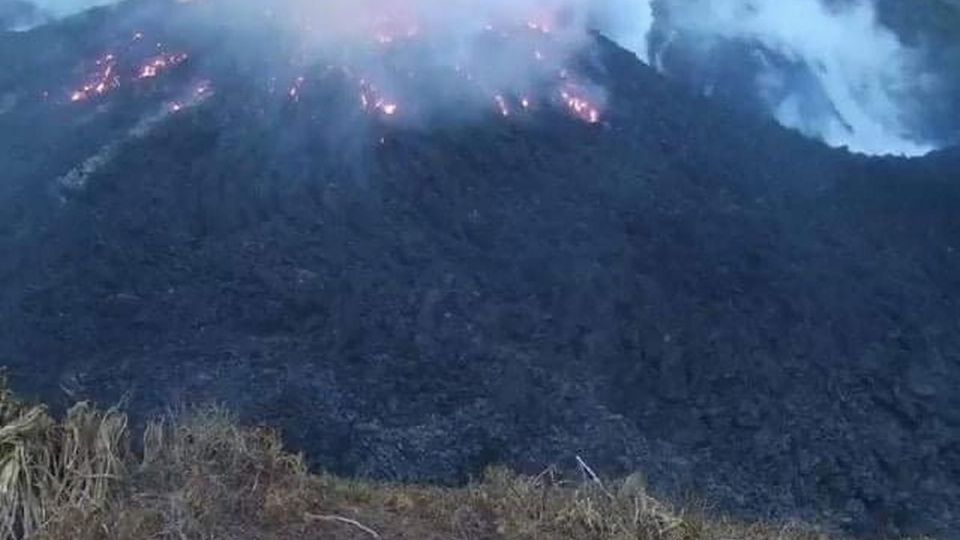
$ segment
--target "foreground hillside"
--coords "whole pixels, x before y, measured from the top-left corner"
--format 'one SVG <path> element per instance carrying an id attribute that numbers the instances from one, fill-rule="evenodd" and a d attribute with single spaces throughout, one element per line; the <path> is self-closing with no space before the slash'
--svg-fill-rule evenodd
<path id="1" fill-rule="evenodd" d="M 149 423 L 142 435 L 142 453 L 129 452 L 130 434 L 125 415 L 116 410 L 98 411 L 83 403 L 72 407 L 62 423 L 50 418 L 45 409 L 18 401 L 0 384 L 0 540 L 24 537 L 37 540 L 256 539 L 332 539 L 585 540 L 770 540 L 823 540 L 829 537 L 797 525 L 744 524 L 715 519 L 671 507 L 653 498 L 639 474 L 619 482 L 603 482 L 581 461 L 581 481 L 567 482 L 550 469 L 535 477 L 518 476 L 501 469 L 490 470 L 482 480 L 460 490 L 372 483 L 307 473 L 302 459 L 285 451 L 271 430 L 241 427 L 220 409 L 206 409 Z"/>

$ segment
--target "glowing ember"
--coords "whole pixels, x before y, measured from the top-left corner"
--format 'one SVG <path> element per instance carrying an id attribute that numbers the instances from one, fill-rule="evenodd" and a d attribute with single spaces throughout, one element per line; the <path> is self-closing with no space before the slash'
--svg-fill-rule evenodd
<path id="1" fill-rule="evenodd" d="M 138 78 L 143 79 L 156 77 L 159 73 L 165 70 L 176 66 L 188 60 L 188 54 L 178 53 L 180 54 L 168 54 L 155 57 L 140 67 Z"/>
<path id="2" fill-rule="evenodd" d="M 546 34 L 550 34 L 550 27 L 544 24 L 531 21 L 527 23 L 527 28 L 535 32 Z"/>
<path id="3" fill-rule="evenodd" d="M 523 19 L 512 25 L 484 25 L 493 48 L 506 39 L 509 54 L 518 56 L 533 73 L 527 84 L 518 84 L 510 77 L 492 76 L 470 59 L 457 57 L 456 61 L 426 68 L 434 71 L 438 67 L 471 98 L 478 96 L 502 118 L 520 117 L 549 105 L 577 120 L 592 124 L 602 122 L 602 95 L 586 81 L 581 82 L 575 71 L 564 67 L 563 54 L 558 52 L 554 42 L 563 39 L 565 28 L 563 20 L 536 15 L 528 23 Z M 431 35 L 429 26 L 418 27 L 416 20 L 386 15 L 363 28 L 367 46 L 379 44 L 384 48 L 365 47 L 364 52 L 383 56 L 384 62 L 348 64 L 328 64 L 325 70 L 342 72 L 346 79 L 359 86 L 359 104 L 363 113 L 384 118 L 401 115 L 401 102 L 396 98 L 403 97 L 404 116 L 413 116 L 426 107 L 422 81 L 429 85 L 432 71 L 425 74 L 417 68 L 410 70 L 403 55 L 395 55 L 395 49 Z M 69 94 L 70 102 L 80 102 L 109 93 L 123 84 L 157 78 L 187 61 L 189 57 L 184 53 L 167 53 L 164 43 L 156 43 L 156 49 L 131 59 L 137 50 L 153 49 L 154 40 L 149 39 L 141 32 L 136 32 L 129 47 L 104 56 L 96 61 L 96 69 L 79 88 Z M 171 112 L 178 112 L 206 97 L 211 91 L 206 83 L 196 88 L 186 88 L 166 108 Z M 306 76 L 296 76 L 286 90 L 286 97 L 295 102 L 307 101 L 305 92 Z M 267 91 L 283 96 L 284 86 L 274 77 L 269 79 Z M 289 64 L 311 69 L 309 59 L 297 56 Z M 399 65 L 392 65 L 393 58 L 401 58 Z M 169 85 L 165 85 L 157 91 L 169 91 Z M 312 78 L 313 72 L 302 71 Z M 371 78 L 360 78 L 361 72 Z M 175 0 L 186 4 L 191 0 Z"/>
<path id="4" fill-rule="evenodd" d="M 599 108 L 584 97 L 577 94 L 575 89 L 568 87 L 560 91 L 560 96 L 563 102 L 574 116 L 579 119 L 588 123 L 595 124 L 599 122 L 601 117 Z"/>
<path id="5" fill-rule="evenodd" d="M 135 73 L 128 75 L 123 75 L 127 68 L 121 69 L 120 60 L 116 54 L 109 53 L 93 62 L 97 69 L 88 77 L 88 81 L 79 88 L 70 92 L 70 101 L 75 103 L 89 100 L 95 97 L 103 96 L 120 87 L 127 78 L 138 80 L 155 78 L 165 71 L 175 67 L 183 63 L 188 59 L 188 55 L 183 53 L 169 54 L 163 53 L 152 57 L 136 69 Z M 133 37 L 133 41 L 139 41 L 143 39 L 143 33 L 137 32 Z"/>
<path id="6" fill-rule="evenodd" d="M 510 110 L 506 100 L 503 95 L 497 94 L 494 99 L 499 109 L 501 116 L 506 117 L 510 117 Z"/>
<path id="7" fill-rule="evenodd" d="M 390 21 L 381 21 L 372 32 L 374 41 L 381 45 L 390 45 L 404 39 L 408 40 L 416 38 L 420 35 L 420 29 L 417 25 L 413 24 L 404 27 L 398 24 L 394 24 Z"/>
<path id="8" fill-rule="evenodd" d="M 296 102 L 299 102 L 300 96 L 305 79 L 303 76 L 298 76 L 295 80 L 293 84 L 290 88 L 288 92 L 289 98 Z"/>
<path id="9" fill-rule="evenodd" d="M 71 93 L 71 102 L 77 102 L 84 101 L 92 97 L 103 95 L 120 86 L 120 79 L 116 72 L 116 57 L 112 54 L 107 54 L 96 61 L 97 71 L 90 77 L 90 81 Z"/>
<path id="10" fill-rule="evenodd" d="M 198 84 L 194 92 L 195 96 L 204 98 L 208 96 L 212 93 L 212 88 L 210 82 L 205 81 Z"/>
<path id="11" fill-rule="evenodd" d="M 388 116 L 395 116 L 399 111 L 399 104 L 386 98 L 381 95 L 377 87 L 364 79 L 360 79 L 360 97 L 361 109 L 366 112 L 378 112 L 383 115 Z"/>
<path id="12" fill-rule="evenodd" d="M 182 100 L 171 102 L 168 107 L 170 113 L 177 113 L 189 107 L 193 107 L 209 98 L 213 95 L 212 87 L 210 81 L 202 81 L 196 85 L 191 94 L 186 95 Z"/>

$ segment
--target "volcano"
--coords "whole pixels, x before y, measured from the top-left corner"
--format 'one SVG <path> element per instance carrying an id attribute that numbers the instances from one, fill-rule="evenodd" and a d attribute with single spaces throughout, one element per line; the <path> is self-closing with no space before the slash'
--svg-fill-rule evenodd
<path id="1" fill-rule="evenodd" d="M 124 402 L 140 420 L 172 406 L 222 401 L 248 421 L 273 424 L 318 467 L 346 474 L 402 481 L 460 483 L 501 462 L 533 472 L 581 456 L 606 475 L 641 471 L 655 490 L 675 497 L 692 491 L 739 515 L 803 519 L 864 534 L 901 533 L 960 534 L 960 319 L 960 153 L 950 148 L 919 159 L 869 158 L 834 149 L 672 83 L 599 34 L 558 77 L 537 79 L 527 95 L 494 94 L 465 114 L 458 94 L 408 121 L 411 106 L 362 76 L 326 63 L 287 69 L 287 50 L 272 44 L 243 57 L 222 54 L 223 34 L 181 34 L 174 7 L 143 11 L 133 3 L 89 13 L 23 33 L 0 33 L 0 131 L 0 357 L 18 390 L 54 402 Z M 414 75 L 406 86 L 388 89 L 406 97 L 419 88 Z"/>

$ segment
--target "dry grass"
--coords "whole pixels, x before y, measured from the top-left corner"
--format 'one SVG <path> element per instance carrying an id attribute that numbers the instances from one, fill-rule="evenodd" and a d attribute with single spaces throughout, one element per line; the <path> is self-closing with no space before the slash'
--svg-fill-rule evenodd
<path id="1" fill-rule="evenodd" d="M 95 512 L 106 507 L 109 497 L 124 475 L 125 438 L 127 429 L 125 416 L 114 410 L 103 412 L 95 410 L 85 403 L 74 405 L 62 422 L 55 422 L 43 406 L 29 406 L 15 399 L 8 390 L 4 380 L 0 379 L 0 537 L 35 536 L 67 512 Z"/>
<path id="2" fill-rule="evenodd" d="M 491 539 L 532 540 L 815 540 L 826 536 L 797 527 L 747 525 L 685 513 L 650 497 L 639 475 L 605 485 L 582 461 L 583 479 L 571 484 L 550 470 L 537 477 L 518 476 L 504 469 L 491 469 L 484 481 L 463 489 L 389 485 L 309 474 L 301 458 L 284 452 L 278 437 L 268 429 L 242 428 L 222 409 L 209 408 L 152 422 L 143 433 L 143 452 L 135 455 L 128 450 L 126 417 L 116 411 L 98 412 L 84 404 L 76 406 L 61 423 L 52 419 L 43 408 L 18 403 L 0 384 L 0 521 L 0 540 L 25 537 L 50 540 L 151 539 L 363 539 L 470 540 Z"/>

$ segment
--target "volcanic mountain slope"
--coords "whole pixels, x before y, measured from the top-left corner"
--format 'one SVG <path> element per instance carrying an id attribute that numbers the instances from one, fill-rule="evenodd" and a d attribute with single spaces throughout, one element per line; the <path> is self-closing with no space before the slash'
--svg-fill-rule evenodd
<path id="1" fill-rule="evenodd" d="M 3 36 L 0 50 L 12 61 L 0 87 L 4 136 L 0 239 L 0 360 L 9 365 L 18 388 L 51 399 L 125 400 L 141 416 L 181 402 L 224 401 L 250 419 L 276 424 L 317 465 L 344 473 L 400 480 L 457 482 L 495 462 L 536 469 L 580 455 L 607 473 L 641 470 L 656 489 L 677 495 L 689 489 L 744 515 L 795 516 L 863 532 L 960 534 L 955 508 L 960 504 L 960 320 L 959 155 L 951 150 L 921 160 L 869 159 L 837 151 L 688 94 L 600 37 L 580 68 L 610 93 L 602 122 L 587 124 L 560 107 L 544 107 L 523 117 L 502 118 L 494 108 L 474 120 L 416 126 L 344 113 L 342 80 L 323 79 L 295 99 L 279 99 L 250 81 L 251 64 L 203 56 L 212 46 L 199 38 L 183 44 L 192 59 L 146 86 L 126 85 L 87 104 L 50 90 L 83 73 L 75 67 L 105 51 L 104 27 L 118 36 L 165 34 L 164 23 L 101 12 L 26 34 Z"/>

